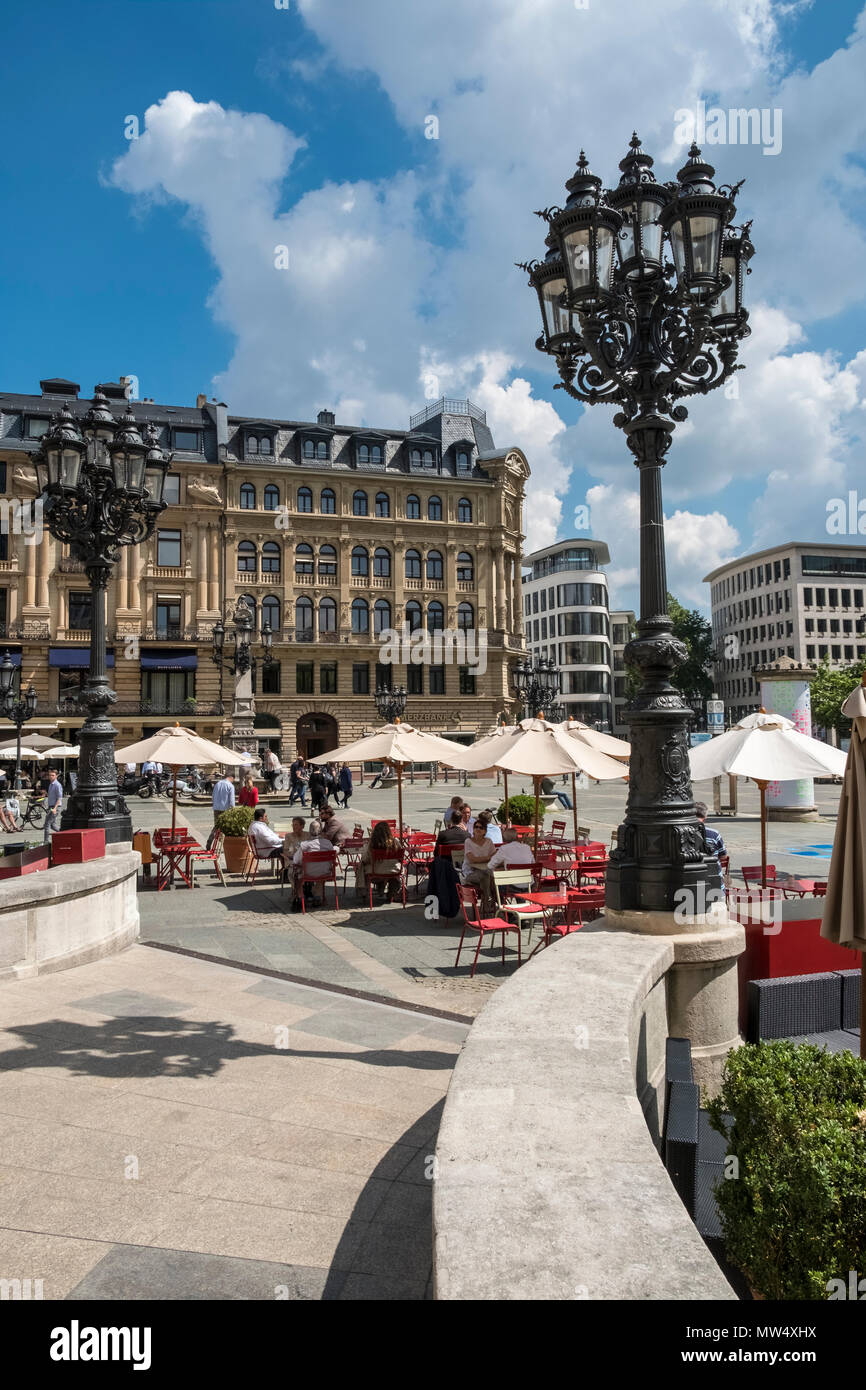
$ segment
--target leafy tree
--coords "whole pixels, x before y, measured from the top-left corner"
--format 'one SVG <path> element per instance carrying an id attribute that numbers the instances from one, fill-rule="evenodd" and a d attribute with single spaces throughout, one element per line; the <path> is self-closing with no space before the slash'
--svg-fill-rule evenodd
<path id="1" fill-rule="evenodd" d="M 712 665 L 714 656 L 712 626 L 697 610 L 688 610 L 679 603 L 674 596 L 667 593 L 668 610 L 673 623 L 673 635 L 683 642 L 688 652 L 687 660 L 673 673 L 672 682 L 687 698 L 709 699 L 713 693 Z"/>
<path id="2" fill-rule="evenodd" d="M 811 686 L 811 709 L 814 722 L 825 729 L 834 729 L 842 736 L 849 736 L 851 731 L 851 721 L 841 713 L 841 706 L 847 696 L 860 682 L 862 673 L 866 667 L 866 661 L 861 659 L 858 663 L 839 669 L 831 669 L 829 661 L 826 657 L 819 664 L 818 673 Z"/>

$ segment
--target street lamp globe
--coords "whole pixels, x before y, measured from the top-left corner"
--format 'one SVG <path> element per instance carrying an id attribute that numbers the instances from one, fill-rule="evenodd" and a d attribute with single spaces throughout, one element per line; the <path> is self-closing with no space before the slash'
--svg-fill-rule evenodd
<path id="1" fill-rule="evenodd" d="M 27 718 L 32 718 L 36 712 L 38 696 L 32 682 L 28 687 L 25 696 L 25 702 Z"/>
<path id="2" fill-rule="evenodd" d="M 68 408 L 64 406 L 52 422 L 43 439 L 41 455 L 36 457 L 36 470 L 40 491 L 57 495 L 74 495 L 78 489 L 82 464 L 86 450 L 86 444 Z"/>
<path id="3" fill-rule="evenodd" d="M 11 695 L 16 669 L 13 665 L 8 652 L 4 654 L 3 662 L 0 664 L 0 699 L 5 703 Z"/>
<path id="4" fill-rule="evenodd" d="M 669 201 L 670 192 L 657 182 L 652 174 L 653 158 L 643 151 L 639 137 L 634 133 L 630 142 L 629 152 L 619 164 L 622 173 L 618 187 L 609 192 L 607 201 L 624 219 L 617 240 L 617 249 L 621 270 L 627 279 L 637 279 L 658 274 L 662 266 L 663 231 L 659 221 L 660 212 Z"/>
<path id="5" fill-rule="evenodd" d="M 660 214 L 661 224 L 670 239 L 678 283 L 695 301 L 713 301 L 721 291 L 720 260 L 723 228 L 731 219 L 735 210 L 732 200 L 717 190 L 713 182 L 714 168 L 702 159 L 700 149 L 693 143 L 687 162 L 678 172 L 678 189 Z"/>
<path id="6" fill-rule="evenodd" d="M 122 494 L 132 497 L 141 497 L 145 489 L 145 472 L 148 453 L 148 447 L 143 440 L 130 407 L 119 424 L 113 439 L 105 445 L 109 455 L 116 489 Z"/>
<path id="7" fill-rule="evenodd" d="M 564 208 L 557 211 L 551 216 L 551 233 L 560 250 L 573 307 L 590 310 L 610 296 L 614 262 L 614 245 L 623 220 L 620 214 L 602 201 L 602 180 L 590 170 L 585 154 L 581 150 L 576 172 L 565 186 L 570 195 Z"/>

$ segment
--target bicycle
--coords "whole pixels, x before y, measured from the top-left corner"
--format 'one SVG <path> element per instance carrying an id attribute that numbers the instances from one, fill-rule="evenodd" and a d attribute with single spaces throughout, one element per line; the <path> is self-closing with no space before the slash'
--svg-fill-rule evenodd
<path id="1" fill-rule="evenodd" d="M 23 798 L 23 807 L 18 797 L 13 794 L 6 799 L 6 809 L 15 827 L 16 832 L 23 830 L 25 825 L 29 825 L 38 831 L 44 828 L 48 815 L 44 792 L 32 794 L 29 798 Z"/>

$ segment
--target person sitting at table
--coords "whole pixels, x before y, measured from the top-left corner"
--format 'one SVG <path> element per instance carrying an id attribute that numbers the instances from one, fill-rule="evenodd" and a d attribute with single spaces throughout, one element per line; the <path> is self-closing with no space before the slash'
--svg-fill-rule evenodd
<path id="1" fill-rule="evenodd" d="M 448 808 L 444 811 L 443 822 L 447 828 L 454 814 L 460 815 L 464 802 L 462 795 L 457 795 L 452 798 Z"/>
<path id="2" fill-rule="evenodd" d="M 368 843 L 364 848 L 355 869 L 357 895 L 362 898 L 366 887 L 367 875 L 373 868 L 373 851 L 376 853 L 376 873 L 398 875 L 402 861 L 402 850 L 399 842 L 395 839 L 387 821 L 379 821 L 373 829 Z M 399 887 L 396 878 L 387 884 L 386 900 L 393 903 L 395 890 Z M 376 884 L 376 890 L 379 895 L 383 892 L 382 885 Z"/>
<path id="3" fill-rule="evenodd" d="M 309 824 L 309 838 L 304 841 L 295 852 L 292 860 L 294 872 L 294 892 L 292 911 L 300 911 L 302 906 L 298 890 L 303 867 L 303 855 L 315 852 L 325 852 L 336 853 L 334 846 L 323 836 L 321 822 L 314 818 Z M 307 865 L 304 871 L 309 878 L 324 879 L 331 877 L 331 865 L 326 862 L 315 862 Z M 304 883 L 304 896 L 316 903 L 313 893 L 313 884 Z"/>
<path id="4" fill-rule="evenodd" d="M 503 837 L 501 828 L 495 818 L 495 814 L 492 808 L 486 808 L 482 814 L 486 822 L 486 828 L 488 836 L 497 848 L 502 844 Z"/>
<path id="5" fill-rule="evenodd" d="M 251 806 L 255 808 L 258 804 L 259 796 L 258 791 L 253 782 L 253 777 L 251 772 L 247 772 L 244 776 L 241 788 L 238 797 L 238 804 L 245 806 Z"/>
<path id="6" fill-rule="evenodd" d="M 322 828 L 322 835 L 335 847 L 339 847 L 349 836 L 349 832 L 344 822 L 337 817 L 332 807 L 326 805 L 321 808 L 320 817 Z"/>
<path id="7" fill-rule="evenodd" d="M 305 830 L 305 818 L 301 816 L 292 817 L 291 831 L 285 833 L 283 840 L 284 858 L 287 864 L 293 860 L 294 855 L 301 845 L 307 843 L 310 837 Z"/>
<path id="8" fill-rule="evenodd" d="M 475 822 L 471 836 L 465 841 L 463 864 L 461 876 L 464 885 L 476 887 L 479 891 L 483 913 L 488 913 L 492 910 L 491 883 L 489 861 L 497 849 L 486 834 L 487 827 L 483 816 L 479 815 Z"/>
<path id="9" fill-rule="evenodd" d="M 450 815 L 450 820 L 446 818 L 446 825 L 439 833 L 436 840 L 436 849 L 441 845 L 463 845 L 468 837 L 468 833 L 461 823 L 460 809 L 455 809 Z"/>
<path id="10" fill-rule="evenodd" d="M 495 852 L 489 861 L 489 868 L 492 872 L 497 869 L 506 869 L 530 864 L 534 862 L 534 856 L 532 848 L 528 843 L 521 842 L 515 829 L 507 828 L 502 831 L 502 844 Z"/>
<path id="11" fill-rule="evenodd" d="M 257 807 L 254 813 L 254 818 L 250 828 L 249 834 L 255 848 L 257 856 L 262 859 L 283 859 L 283 839 L 267 823 L 267 810 L 263 807 Z"/>

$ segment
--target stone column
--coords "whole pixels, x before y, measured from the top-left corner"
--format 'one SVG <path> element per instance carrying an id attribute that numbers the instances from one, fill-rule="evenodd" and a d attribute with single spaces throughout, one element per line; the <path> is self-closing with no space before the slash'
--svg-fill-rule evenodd
<path id="1" fill-rule="evenodd" d="M 142 546 L 134 545 L 129 547 L 130 554 L 128 576 L 128 608 L 137 612 L 141 612 L 141 603 L 140 584 L 142 560 Z"/>
<path id="2" fill-rule="evenodd" d="M 47 609 L 49 608 L 49 581 L 54 543 L 46 529 L 41 542 L 38 546 L 28 546 L 27 549 L 38 550 L 38 569 L 37 602 L 38 606 Z"/>
<path id="3" fill-rule="evenodd" d="M 498 550 L 494 557 L 496 604 L 495 603 L 496 621 L 495 625 L 498 630 L 505 630 L 507 622 L 507 600 L 505 570 L 505 559 L 502 551 Z"/>
<path id="4" fill-rule="evenodd" d="M 515 556 L 514 561 L 513 588 L 513 634 L 517 640 L 522 634 L 524 629 L 523 616 L 523 600 L 521 566 L 519 562 L 519 556 Z"/>
<path id="5" fill-rule="evenodd" d="M 208 558 L 208 535 L 206 525 L 203 523 L 199 525 L 198 538 L 198 573 L 197 577 L 198 591 L 198 612 L 206 612 L 208 608 L 208 578 L 207 574 Z"/>
<path id="6" fill-rule="evenodd" d="M 221 607 L 219 589 L 219 538 L 218 527 L 214 523 L 209 529 L 209 567 L 208 584 L 209 596 L 208 605 L 211 613 L 219 613 Z"/>
<path id="7" fill-rule="evenodd" d="M 116 581 L 117 607 L 119 611 L 126 611 L 129 605 L 128 600 L 128 581 L 130 557 L 129 553 L 132 547 L 124 546 L 121 551 L 120 557 L 115 569 Z"/>
<path id="8" fill-rule="evenodd" d="M 37 569 L 36 546 L 24 546 L 24 607 L 34 607 L 36 602 L 36 577 Z"/>
<path id="9" fill-rule="evenodd" d="M 759 683 L 761 704 L 768 713 L 777 713 L 793 721 L 799 732 L 811 737 L 812 729 L 810 685 L 817 673 L 814 667 L 802 666 L 787 656 L 765 667 L 755 669 L 753 673 Z M 813 778 L 803 778 L 795 781 L 772 781 L 767 786 L 766 799 L 768 820 L 795 820 L 809 821 L 818 819 Z"/>

